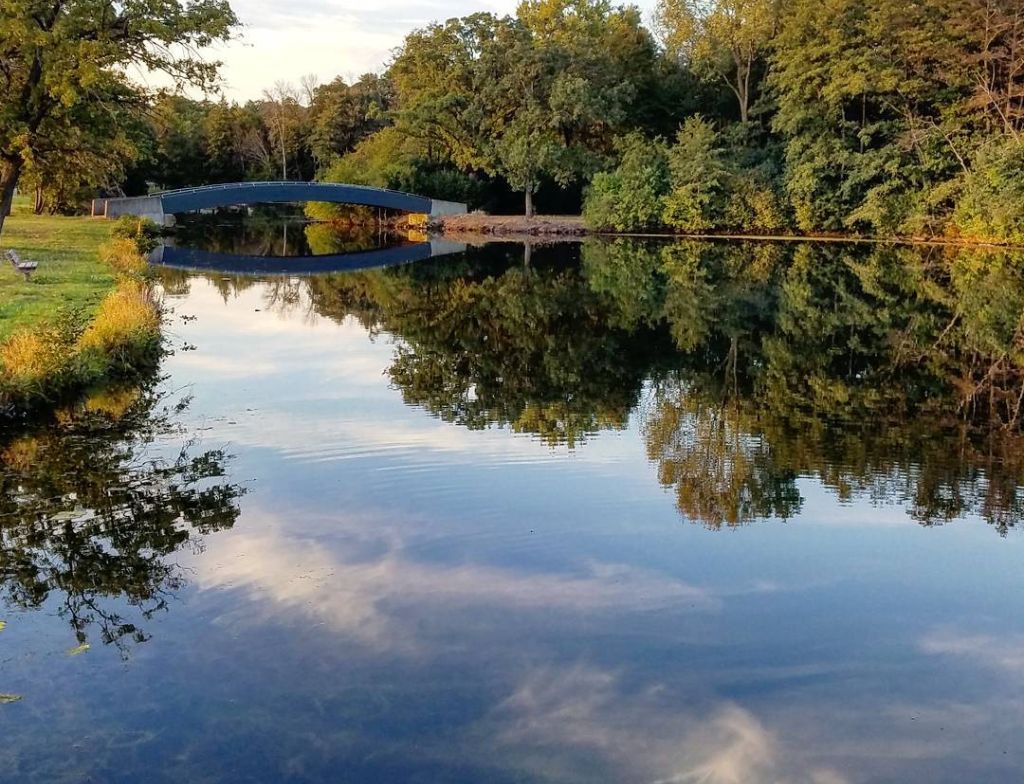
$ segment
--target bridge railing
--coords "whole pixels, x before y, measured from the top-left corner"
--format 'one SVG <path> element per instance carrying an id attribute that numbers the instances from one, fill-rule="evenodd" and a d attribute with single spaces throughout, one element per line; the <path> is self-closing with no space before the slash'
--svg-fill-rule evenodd
<path id="1" fill-rule="evenodd" d="M 185 195 L 192 193 L 247 188 L 255 190 L 262 188 L 271 188 L 285 186 L 297 187 L 302 186 L 309 186 L 329 188 L 360 189 L 369 192 L 379 192 L 422 199 L 429 198 L 394 189 L 363 185 L 317 181 L 288 180 L 280 181 L 262 181 L 231 183 L 221 183 L 155 192 L 150 196 Z"/>

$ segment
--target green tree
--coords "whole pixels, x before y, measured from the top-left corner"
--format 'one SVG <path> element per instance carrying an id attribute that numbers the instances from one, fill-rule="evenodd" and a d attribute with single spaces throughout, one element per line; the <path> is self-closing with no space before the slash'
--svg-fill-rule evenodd
<path id="1" fill-rule="evenodd" d="M 517 81 L 501 88 L 514 90 L 530 99 L 511 126 L 510 143 L 517 166 L 506 165 L 502 174 L 527 195 L 527 214 L 531 214 L 529 179 L 538 184 L 542 173 L 563 187 L 578 179 L 588 179 L 613 153 L 616 134 L 631 128 L 633 111 L 639 110 L 656 68 L 654 43 L 634 7 L 615 7 L 605 0 L 527 0 L 521 3 L 516 16 L 532 38 L 534 73 L 509 74 Z"/>
<path id="2" fill-rule="evenodd" d="M 701 0 L 659 0 L 654 16 L 669 54 L 689 64 L 700 73 L 723 82 L 736 95 L 741 123 L 747 123 L 755 95 L 758 70 L 763 64 L 777 27 L 777 4 L 775 0 L 715 0 L 709 3 Z"/>
<path id="3" fill-rule="evenodd" d="M 77 141 L 73 115 L 80 105 L 115 93 L 116 86 L 125 86 L 124 71 L 136 68 L 168 74 L 177 81 L 203 87 L 212 85 L 219 64 L 202 60 L 198 53 L 212 43 L 228 39 L 236 19 L 226 0 L 196 0 L 187 4 L 176 0 L 130 0 L 112 5 L 104 0 L 70 0 L 48 4 L 37 0 L 18 0 L 0 5 L 0 199 L 0 232 L 22 173 L 29 164 L 38 167 L 48 148 L 63 148 Z"/>
<path id="4" fill-rule="evenodd" d="M 1005 100 L 1013 90 L 1013 48 L 1017 40 L 999 3 L 949 2 L 899 4 L 884 0 L 799 1 L 786 5 L 772 58 L 771 82 L 778 109 L 773 128 L 786 140 L 785 184 L 799 227 L 805 230 L 856 230 L 878 234 L 944 232 L 962 188 L 970 186 L 975 152 L 988 146 L 984 139 L 994 134 L 1012 135 L 1013 122 L 1004 123 L 999 114 L 1008 109 L 1014 115 L 1017 99 Z"/>
<path id="5" fill-rule="evenodd" d="M 34 188 L 36 196 L 35 212 L 59 213 L 74 211 L 98 192 L 118 193 L 133 163 L 150 155 L 151 140 L 141 114 L 142 104 L 132 99 L 129 88 L 118 84 L 114 93 L 100 100 L 77 104 L 67 115 L 70 125 L 62 135 L 60 144 L 53 144 L 51 139 L 42 139 L 34 156 L 25 164 L 20 182 L 23 189 Z"/>
<path id="6" fill-rule="evenodd" d="M 384 127 L 388 121 L 387 115 L 393 101 L 389 79 L 373 74 L 366 74 L 350 86 L 339 78 L 316 89 L 310 104 L 310 150 L 320 169 L 325 169 L 337 158 L 353 150 L 360 141 Z"/>
<path id="7" fill-rule="evenodd" d="M 462 168 L 483 170 L 487 165 L 483 155 L 483 118 L 477 105 L 476 84 L 484 53 L 507 48 L 504 40 L 512 31 L 511 20 L 480 13 L 413 31 L 406 37 L 389 70 L 389 75 L 395 87 L 398 124 L 402 134 L 417 139 L 431 154 L 434 150 Z M 504 64 L 498 62 L 489 80 L 495 80 Z"/>
<path id="8" fill-rule="evenodd" d="M 634 8 L 617 8 L 602 0 L 539 0 L 521 4 L 516 19 L 477 14 L 426 28 L 409 35 L 389 71 L 396 87 L 399 131 L 419 139 L 431 153 L 438 152 L 463 170 L 502 178 L 524 195 L 526 213 L 533 214 L 533 197 L 544 180 L 563 186 L 591 175 L 613 151 L 613 138 L 629 126 L 631 109 L 637 105 L 642 86 L 651 86 L 656 65 L 654 45 Z"/>
<path id="9" fill-rule="evenodd" d="M 590 227 L 601 229 L 614 229 L 618 231 L 638 231 L 660 227 L 664 210 L 663 199 L 669 189 L 670 183 L 667 145 L 660 139 L 650 140 L 638 133 L 633 133 L 617 142 L 621 161 L 612 172 L 600 172 L 594 176 L 587 191 L 582 214 Z"/>
<path id="10" fill-rule="evenodd" d="M 155 142 L 155 151 L 151 179 L 161 187 L 170 189 L 190 186 L 209 182 L 209 165 L 204 137 L 204 128 L 209 108 L 204 102 L 193 100 L 181 95 L 162 93 L 154 99 L 149 115 Z"/>
<path id="11" fill-rule="evenodd" d="M 229 182 L 247 180 L 253 173 L 260 174 L 258 169 L 254 172 L 245 151 L 244 140 L 253 131 L 260 132 L 262 124 L 258 114 L 244 107 L 222 101 L 207 106 L 201 129 L 203 150 L 207 162 L 205 177 L 194 182 Z"/>
<path id="12" fill-rule="evenodd" d="M 689 232 L 700 232 L 719 227 L 726 208 L 729 173 L 716 131 L 709 122 L 699 117 L 688 118 L 679 131 L 676 142 L 669 153 L 669 166 L 671 174 L 671 190 L 665 199 L 664 220 L 667 225 Z"/>

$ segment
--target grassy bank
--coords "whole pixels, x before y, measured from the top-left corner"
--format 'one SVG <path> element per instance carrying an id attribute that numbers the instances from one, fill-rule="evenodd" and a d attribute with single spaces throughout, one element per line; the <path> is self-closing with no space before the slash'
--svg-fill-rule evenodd
<path id="1" fill-rule="evenodd" d="M 38 262 L 39 268 L 28 281 L 3 257 L 0 269 L 0 422 L 37 411 L 97 383 L 126 376 L 144 368 L 151 368 L 159 355 L 160 312 L 146 278 L 146 266 L 133 241 L 111 238 L 111 224 L 89 219 L 31 215 L 25 203 L 20 201 L 5 225 L 0 247 L 15 249 L 24 260 Z"/>
<path id="2" fill-rule="evenodd" d="M 5 340 L 20 327 L 36 325 L 55 316 L 58 311 L 80 310 L 87 316 L 94 314 L 98 305 L 115 284 L 115 275 L 112 269 L 99 258 L 99 247 L 110 238 L 111 226 L 109 222 L 72 217 L 33 216 L 26 198 L 17 199 L 13 213 L 6 222 L 0 241 L 0 250 L 15 249 L 24 259 L 39 262 L 39 269 L 28 281 L 10 265 L 6 258 L 0 258 L 0 340 Z"/>

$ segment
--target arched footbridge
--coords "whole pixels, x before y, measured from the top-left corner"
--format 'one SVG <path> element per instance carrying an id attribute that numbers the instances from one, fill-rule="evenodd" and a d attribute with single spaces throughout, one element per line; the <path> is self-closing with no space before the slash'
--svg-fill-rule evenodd
<path id="1" fill-rule="evenodd" d="M 327 273 L 357 271 L 405 264 L 466 251 L 466 245 L 437 239 L 429 241 L 341 254 L 288 257 L 265 257 L 214 252 L 170 245 L 159 245 L 150 255 L 149 259 L 152 264 L 171 268 L 249 276 L 264 276 L 285 275 L 293 277 L 303 277 Z"/>
<path id="2" fill-rule="evenodd" d="M 221 184 L 167 191 L 139 197 L 95 199 L 92 206 L 93 217 L 117 218 L 126 215 L 148 218 L 162 225 L 172 223 L 174 214 L 226 207 L 273 203 L 321 202 L 365 206 L 435 217 L 465 213 L 467 209 L 466 205 L 397 191 L 358 185 L 316 182 L 282 181 L 278 182 L 253 182 Z"/>

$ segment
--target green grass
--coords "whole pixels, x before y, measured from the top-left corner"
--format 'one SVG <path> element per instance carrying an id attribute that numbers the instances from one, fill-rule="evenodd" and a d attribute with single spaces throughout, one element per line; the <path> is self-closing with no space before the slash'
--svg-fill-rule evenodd
<path id="1" fill-rule="evenodd" d="M 81 310 L 91 320 L 98 305 L 115 285 L 114 273 L 98 256 L 98 247 L 110 237 L 111 224 L 106 221 L 80 217 L 34 216 L 27 198 L 16 198 L 13 214 L 6 221 L 0 239 L 0 342 L 20 327 L 35 326 L 51 320 L 62 310 Z M 28 282 L 2 254 L 13 247 L 25 261 L 38 261 L 39 267 Z"/>

